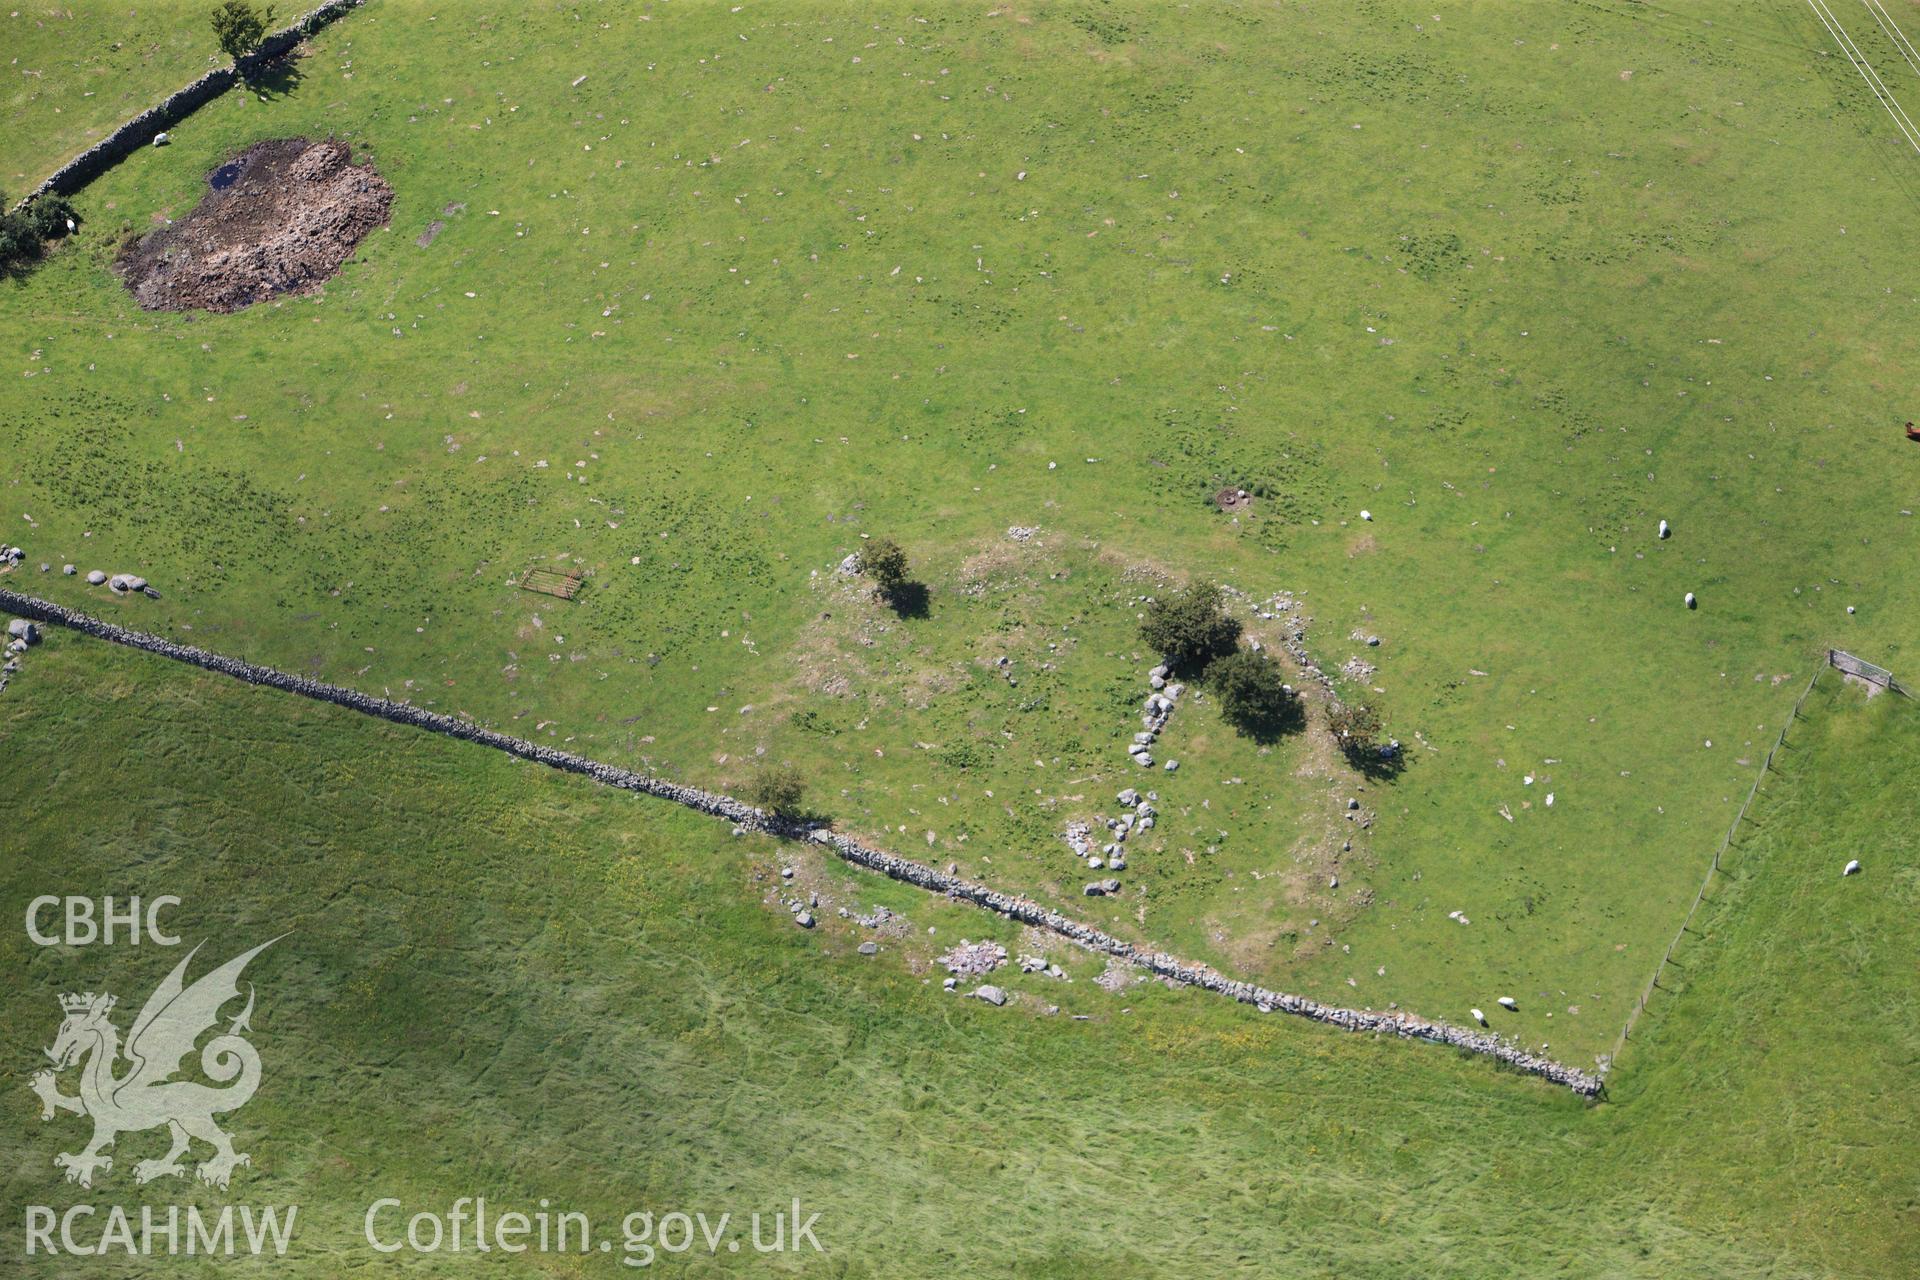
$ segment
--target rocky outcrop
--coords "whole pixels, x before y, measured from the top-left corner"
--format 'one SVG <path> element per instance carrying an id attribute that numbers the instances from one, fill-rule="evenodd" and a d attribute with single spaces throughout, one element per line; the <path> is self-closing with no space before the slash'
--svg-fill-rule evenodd
<path id="1" fill-rule="evenodd" d="M 1088 950 L 1109 956 L 1173 982 L 1213 992 L 1255 1007 L 1264 1013 L 1284 1012 L 1347 1030 L 1436 1042 L 1483 1055 L 1590 1097 L 1602 1092 L 1603 1077 L 1555 1062 L 1491 1033 L 1451 1025 L 1399 1011 L 1383 1012 L 1337 1007 L 1230 978 L 1209 967 L 1126 942 L 1031 901 L 881 850 L 820 825 L 779 818 L 730 797 L 628 770 L 490 730 L 471 721 L 295 675 L 121 627 L 37 598 L 0 588 L 0 609 L 259 685 L 346 707 L 372 716 L 489 747 L 611 786 L 661 798 L 729 821 L 739 827 L 818 844 L 852 864 L 1056 934 Z"/>

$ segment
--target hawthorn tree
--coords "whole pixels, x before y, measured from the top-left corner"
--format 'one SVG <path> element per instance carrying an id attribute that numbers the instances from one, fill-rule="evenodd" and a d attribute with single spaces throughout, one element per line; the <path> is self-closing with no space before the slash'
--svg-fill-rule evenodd
<path id="1" fill-rule="evenodd" d="M 909 569 L 906 553 L 896 542 L 888 538 L 876 538 L 860 554 L 860 567 L 875 583 L 881 591 L 891 595 L 907 582 Z"/>
<path id="2" fill-rule="evenodd" d="M 1352 703 L 1341 705 L 1329 712 L 1327 724 L 1329 731 L 1339 746 L 1351 759 L 1378 759 L 1384 730 L 1383 722 L 1377 712 L 1361 704 Z"/>
<path id="3" fill-rule="evenodd" d="M 262 10 L 245 0 L 225 0 L 211 12 L 210 21 L 220 47 L 229 57 L 237 61 L 255 50 L 268 30 L 273 14 L 271 5 Z"/>
<path id="4" fill-rule="evenodd" d="M 1240 622 L 1227 615 L 1219 589 L 1195 584 L 1149 603 L 1140 630 L 1141 641 L 1164 656 L 1172 670 L 1184 675 L 1198 676 L 1216 659 L 1233 653 L 1242 629 Z"/>
<path id="5" fill-rule="evenodd" d="M 768 812 L 783 817 L 794 817 L 800 815 L 804 801 L 806 785 L 804 776 L 798 768 L 788 763 L 767 765 L 758 771 L 749 784 L 747 797 L 751 803 Z"/>
<path id="6" fill-rule="evenodd" d="M 1207 677 L 1221 703 L 1224 716 L 1242 733 L 1257 738 L 1276 737 L 1298 714 L 1296 696 L 1286 686 L 1279 666 L 1263 654 L 1247 649 L 1240 649 L 1214 661 L 1208 668 Z"/>

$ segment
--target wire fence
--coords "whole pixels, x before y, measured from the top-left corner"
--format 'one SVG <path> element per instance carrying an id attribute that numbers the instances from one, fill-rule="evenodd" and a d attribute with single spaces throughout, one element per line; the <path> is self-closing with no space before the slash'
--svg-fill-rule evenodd
<path id="1" fill-rule="evenodd" d="M 1816 670 L 1799 696 L 1721 843 L 1716 849 L 1700 887 L 1686 915 L 1628 1016 L 1609 1060 L 1609 1065 L 1617 1060 L 1638 1019 L 1645 1009 L 1683 936 L 1687 931 L 1713 879 L 1721 871 L 1721 859 L 1731 846 L 1758 792 L 1761 783 L 1772 770 L 1777 753 L 1785 744 L 1788 732 L 1799 717 L 1802 707 L 1826 669 L 1830 667 L 1874 685 L 1911 697 L 1911 693 L 1901 685 L 1890 670 L 1841 650 L 1829 648 L 1826 652 L 1826 662 Z"/>
<path id="2" fill-rule="evenodd" d="M 1720 844 L 1714 851 L 1709 867 L 1683 920 L 1626 1020 L 1609 1060 L 1609 1066 L 1616 1062 L 1638 1019 L 1644 1011 L 1682 938 L 1687 931 L 1713 880 L 1720 873 L 1722 857 L 1729 850 L 1757 795 L 1761 783 L 1772 770 L 1777 754 L 1785 744 L 1788 732 L 1799 717 L 1802 707 L 1828 665 L 1834 665 L 1832 655 L 1840 651 L 1829 650 L 1828 663 L 1817 668 L 1796 700 L 1786 721 L 1769 750 L 1749 790 Z"/>

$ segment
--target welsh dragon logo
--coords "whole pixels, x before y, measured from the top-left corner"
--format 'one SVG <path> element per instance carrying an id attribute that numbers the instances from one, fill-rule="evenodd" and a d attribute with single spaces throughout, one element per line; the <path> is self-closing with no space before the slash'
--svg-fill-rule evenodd
<path id="1" fill-rule="evenodd" d="M 55 1155 L 67 1181 L 91 1188 L 95 1172 L 111 1172 L 113 1159 L 104 1153 L 120 1134 L 167 1126 L 173 1145 L 163 1158 L 138 1160 L 133 1170 L 136 1183 L 185 1174 L 181 1159 L 195 1138 L 215 1148 L 212 1156 L 196 1167 L 200 1182 L 226 1189 L 236 1166 L 251 1164 L 212 1117 L 235 1112 L 253 1097 L 262 1075 L 259 1054 L 246 1038 L 255 1001 L 250 983 L 245 1008 L 200 1049 L 200 1070 L 218 1086 L 174 1078 L 202 1035 L 218 1024 L 220 1007 L 240 995 L 238 980 L 243 970 L 274 938 L 186 985 L 184 979 L 197 945 L 152 993 L 129 1029 L 124 1044 L 110 1016 L 117 1002 L 112 994 L 87 992 L 60 996 L 64 1018 L 52 1047 L 44 1051 L 55 1067 L 35 1073 L 30 1085 L 41 1100 L 43 1122 L 66 1110 L 94 1121 L 93 1138 L 81 1152 Z M 61 1093 L 58 1073 L 80 1064 L 79 1094 Z M 114 1071 L 122 1056 L 129 1065 L 122 1075 Z"/>

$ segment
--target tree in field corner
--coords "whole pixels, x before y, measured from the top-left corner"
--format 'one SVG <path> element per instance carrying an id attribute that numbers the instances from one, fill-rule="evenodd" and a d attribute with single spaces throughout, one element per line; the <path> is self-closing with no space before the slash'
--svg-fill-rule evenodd
<path id="1" fill-rule="evenodd" d="M 262 9 L 244 0 L 225 0 L 211 13 L 211 24 L 221 49 L 231 58 L 237 61 L 253 52 L 266 34 L 273 15 L 272 6 Z"/>

